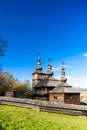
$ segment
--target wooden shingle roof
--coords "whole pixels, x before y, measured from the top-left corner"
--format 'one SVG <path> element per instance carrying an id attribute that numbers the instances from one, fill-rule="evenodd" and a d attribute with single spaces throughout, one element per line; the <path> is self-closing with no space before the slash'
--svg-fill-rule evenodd
<path id="1" fill-rule="evenodd" d="M 51 91 L 48 93 L 58 93 L 56 94 L 61 93 L 81 93 L 79 91 L 71 87 L 57 87 L 55 88 Z"/>
<path id="2" fill-rule="evenodd" d="M 68 84 L 64 82 L 61 83 L 51 91 L 48 93 L 80 93 L 80 91 L 79 91 Z"/>
<path id="3" fill-rule="evenodd" d="M 38 84 L 33 87 L 43 87 L 41 86 L 46 87 L 53 87 L 51 86 L 55 87 L 59 85 L 60 81 L 57 79 L 53 77 L 46 77 L 46 78 L 42 80 L 38 83 L 36 83 Z"/>

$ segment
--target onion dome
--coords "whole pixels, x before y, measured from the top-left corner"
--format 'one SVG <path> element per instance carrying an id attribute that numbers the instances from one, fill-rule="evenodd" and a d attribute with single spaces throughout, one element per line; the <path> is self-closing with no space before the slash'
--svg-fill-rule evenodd
<path id="1" fill-rule="evenodd" d="M 64 62 L 62 62 L 62 68 L 60 81 L 62 82 L 66 82 L 67 80 L 66 75 L 65 77 L 65 73 Z"/>
<path id="2" fill-rule="evenodd" d="M 51 77 L 53 74 L 52 69 L 52 65 L 50 64 L 48 64 L 48 69 L 47 73 L 46 73 L 48 77 Z"/>
<path id="3" fill-rule="evenodd" d="M 42 70 L 40 57 L 38 54 L 38 57 L 37 64 L 36 71 L 41 71 Z"/>

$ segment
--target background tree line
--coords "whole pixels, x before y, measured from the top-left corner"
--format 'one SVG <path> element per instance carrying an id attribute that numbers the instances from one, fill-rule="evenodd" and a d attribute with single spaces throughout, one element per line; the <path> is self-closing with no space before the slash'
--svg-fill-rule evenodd
<path id="1" fill-rule="evenodd" d="M 1 72 L 0 77 L 0 96 L 4 96 L 6 92 L 15 91 L 17 92 L 17 97 L 24 97 L 26 92 L 27 92 L 31 90 L 31 85 L 29 81 L 30 80 L 25 80 L 23 83 L 16 79 L 8 72 Z"/>

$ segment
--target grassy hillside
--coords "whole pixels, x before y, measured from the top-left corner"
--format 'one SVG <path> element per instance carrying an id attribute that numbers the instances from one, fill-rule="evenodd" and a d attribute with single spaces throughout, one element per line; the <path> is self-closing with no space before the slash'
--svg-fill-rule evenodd
<path id="1" fill-rule="evenodd" d="M 30 109 L 18 107 L 11 106 L 5 105 L 0 105 L 0 130 L 86 130 L 87 128 L 87 118 L 85 117 L 72 116 L 59 114 L 50 113 L 44 112 L 40 112 Z"/>

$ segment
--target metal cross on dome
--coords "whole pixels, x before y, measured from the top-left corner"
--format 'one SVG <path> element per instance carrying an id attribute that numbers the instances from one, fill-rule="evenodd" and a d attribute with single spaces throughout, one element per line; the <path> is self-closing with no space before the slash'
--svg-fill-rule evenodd
<path id="1" fill-rule="evenodd" d="M 38 52 L 38 57 L 40 57 L 40 52 Z"/>
<path id="2" fill-rule="evenodd" d="M 65 64 L 65 62 L 63 60 L 62 63 L 63 67 Z"/>
<path id="3" fill-rule="evenodd" d="M 51 62 L 51 58 L 49 58 L 48 61 L 49 65 Z"/>

